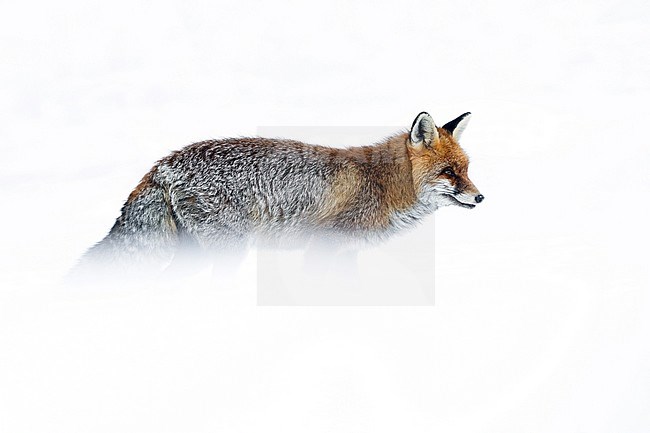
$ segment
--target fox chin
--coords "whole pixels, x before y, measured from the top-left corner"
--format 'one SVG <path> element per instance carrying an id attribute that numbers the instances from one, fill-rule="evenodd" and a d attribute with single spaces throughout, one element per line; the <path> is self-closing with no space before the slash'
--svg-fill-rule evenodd
<path id="1" fill-rule="evenodd" d="M 120 215 L 106 237 L 88 250 L 77 265 L 76 270 L 107 268 L 121 272 L 149 271 L 153 267 L 161 269 L 187 251 L 209 254 L 242 251 L 253 243 L 281 243 L 286 239 L 311 239 L 315 236 L 339 242 L 346 240 L 369 242 L 383 239 L 414 224 L 440 207 L 451 205 L 471 209 L 483 201 L 484 197 L 468 177 L 468 157 L 458 143 L 472 115 L 467 112 L 438 128 L 428 113 L 422 112 L 414 119 L 410 131 L 397 134 L 372 145 L 340 149 L 283 139 L 253 138 L 231 138 L 194 143 L 159 160 L 132 191 L 122 208 Z"/>

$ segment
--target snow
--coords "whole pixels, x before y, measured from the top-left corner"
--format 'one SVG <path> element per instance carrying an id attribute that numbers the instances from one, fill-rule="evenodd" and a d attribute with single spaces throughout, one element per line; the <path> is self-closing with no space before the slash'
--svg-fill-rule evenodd
<path id="1" fill-rule="evenodd" d="M 41 432 L 333 431 L 558 432 L 644 432 L 650 430 L 650 307 L 647 263 L 649 158 L 643 128 L 650 94 L 649 6 L 643 2 L 498 2 L 479 4 L 452 2 L 259 2 L 26 2 L 1 5 L 0 127 L 3 246 L 0 253 L 0 431 Z M 204 285 L 205 274 L 179 286 L 69 290 L 56 284 L 83 251 L 106 234 L 127 195 L 156 159 L 187 143 L 212 137 L 254 135 L 262 126 L 409 126 L 418 112 L 427 110 L 439 125 L 469 110 L 473 115 L 461 141 L 471 158 L 470 176 L 487 199 L 475 209 L 443 209 L 435 215 L 435 307 L 257 307 L 255 253 L 250 254 L 233 286 L 215 288 Z"/>

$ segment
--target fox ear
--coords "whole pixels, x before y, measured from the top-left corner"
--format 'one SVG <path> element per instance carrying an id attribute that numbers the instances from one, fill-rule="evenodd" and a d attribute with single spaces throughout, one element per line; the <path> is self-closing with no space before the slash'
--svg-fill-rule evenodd
<path id="1" fill-rule="evenodd" d="M 410 134 L 410 139 L 412 144 L 417 147 L 423 145 L 429 147 L 434 143 L 438 141 L 438 133 L 437 128 L 431 116 L 425 112 L 421 112 L 416 118 L 413 123 Z"/>
<path id="2" fill-rule="evenodd" d="M 445 124 L 443 128 L 452 134 L 453 138 L 457 141 L 459 141 L 461 136 L 467 125 L 471 117 L 471 113 L 468 112 L 461 115 L 455 119 Z"/>

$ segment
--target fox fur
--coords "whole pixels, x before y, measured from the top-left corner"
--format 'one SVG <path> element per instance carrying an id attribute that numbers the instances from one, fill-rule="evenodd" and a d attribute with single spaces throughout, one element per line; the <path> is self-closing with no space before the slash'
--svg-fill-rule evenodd
<path id="1" fill-rule="evenodd" d="M 373 145 L 343 149 L 307 144 L 293 140 L 258 138 L 235 138 L 204 141 L 190 145 L 159 160 L 132 191 L 108 235 L 85 254 L 80 263 L 102 263 L 130 269 L 168 262 L 184 247 L 207 252 L 245 249 L 251 242 L 281 242 L 285 239 L 300 239 L 317 235 L 334 239 L 379 240 L 411 225 L 442 206 L 451 205 L 472 208 L 484 198 L 467 176 L 468 158 L 457 142 L 471 115 L 467 113 L 438 128 L 429 114 L 423 112 L 417 116 L 410 131 L 395 135 Z"/>

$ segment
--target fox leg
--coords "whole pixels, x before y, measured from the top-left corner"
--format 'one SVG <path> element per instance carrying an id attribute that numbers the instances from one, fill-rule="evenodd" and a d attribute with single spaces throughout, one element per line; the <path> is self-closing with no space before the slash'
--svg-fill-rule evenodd
<path id="1" fill-rule="evenodd" d="M 185 239 L 183 239 L 179 244 L 170 263 L 166 268 L 164 272 L 164 277 L 176 278 L 185 277 L 196 273 L 208 266 L 210 262 L 208 257 L 206 255 L 196 243 Z"/>

